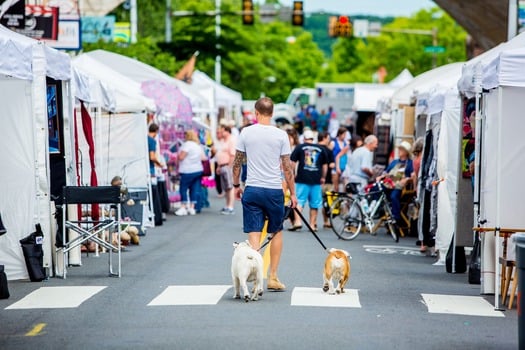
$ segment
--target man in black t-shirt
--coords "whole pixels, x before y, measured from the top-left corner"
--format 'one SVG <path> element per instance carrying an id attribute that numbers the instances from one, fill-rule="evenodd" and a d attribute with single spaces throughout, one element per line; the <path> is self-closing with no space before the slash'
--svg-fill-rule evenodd
<path id="1" fill-rule="evenodd" d="M 326 153 L 320 145 L 314 143 L 314 133 L 310 130 L 306 130 L 303 135 L 304 143 L 296 146 L 291 155 L 290 159 L 297 164 L 297 173 L 295 179 L 296 192 L 299 210 L 302 210 L 308 201 L 310 209 L 310 217 L 309 215 L 310 226 L 317 231 L 317 213 L 319 208 L 322 207 L 322 191 L 321 186 L 325 181 L 328 169 L 328 159 Z M 294 231 L 301 228 L 301 223 L 296 221 L 290 230 Z"/>

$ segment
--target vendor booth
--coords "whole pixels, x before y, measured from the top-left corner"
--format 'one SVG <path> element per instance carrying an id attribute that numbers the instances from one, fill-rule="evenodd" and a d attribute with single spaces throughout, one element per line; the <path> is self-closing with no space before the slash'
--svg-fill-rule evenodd
<path id="1" fill-rule="evenodd" d="M 430 91 L 420 93 L 416 96 L 417 101 L 415 113 L 416 120 L 421 121 L 425 119 L 424 148 L 418 183 L 418 197 L 420 205 L 418 225 L 419 238 L 428 246 L 434 245 L 439 254 L 437 265 L 444 265 L 446 255 L 454 238 L 453 250 L 457 246 L 472 246 L 470 227 L 472 221 L 471 210 L 472 202 L 470 188 L 465 201 L 458 202 L 461 144 L 461 102 L 457 89 L 454 84 L 458 77 L 452 80 L 442 81 L 443 85 L 439 84 L 434 86 Z M 462 210 L 468 214 L 467 226 L 461 224 L 466 217 L 458 215 Z"/>
<path id="2" fill-rule="evenodd" d="M 490 233 L 482 233 L 481 270 L 481 294 L 496 294 L 495 303 L 499 308 L 499 293 L 503 282 L 499 260 L 505 250 L 501 240 L 506 240 L 503 233 L 495 234 L 496 228 L 518 230 L 523 228 L 523 221 L 520 221 L 520 214 L 515 211 L 521 207 L 517 202 L 523 189 L 512 174 L 519 174 L 520 160 L 520 137 L 515 137 L 522 126 L 519 116 L 522 112 L 524 98 L 522 76 L 523 60 L 519 49 L 525 47 L 525 32 L 496 47 L 469 61 L 463 68 L 463 73 L 458 82 L 458 87 L 462 95 L 468 98 L 475 98 L 476 103 L 475 132 L 475 166 L 474 215 L 478 218 L 473 225 L 485 227 Z M 513 247 L 505 247 L 511 254 Z"/>
<path id="3" fill-rule="evenodd" d="M 51 197 L 53 189 L 60 189 L 62 185 L 74 181 L 71 151 L 71 140 L 69 130 L 69 121 L 73 110 L 70 87 L 71 69 L 69 57 L 39 42 L 20 35 L 0 26 L 0 83 L 2 108 L 0 114 L 0 143 L 5 151 L 0 154 L 0 162 L 2 166 L 2 180 L 0 184 L 0 214 L 8 232 L 0 237 L 0 264 L 4 265 L 9 280 L 29 278 L 19 240 L 35 231 L 35 225 L 39 223 L 43 233 L 43 264 L 49 276 L 53 273 L 52 264 L 51 224 L 54 219 L 51 215 Z"/>
<path id="4" fill-rule="evenodd" d="M 161 81 L 175 86 L 190 100 L 193 113 L 202 119 L 209 113 L 211 113 L 211 106 L 204 94 L 213 92 L 211 88 L 202 90 L 197 88 L 180 80 L 174 78 L 161 71 L 156 68 L 135 59 L 115 53 L 103 50 L 94 50 L 84 54 L 94 59 L 121 74 L 139 83 L 150 81 Z"/>
<path id="5" fill-rule="evenodd" d="M 110 68 L 85 55 L 80 55 L 72 61 L 75 70 L 100 82 L 106 92 L 101 95 L 111 95 L 112 99 L 111 103 L 85 103 L 77 110 L 76 117 L 78 141 L 79 175 L 78 185 L 93 185 L 93 171 L 90 156 L 93 151 L 97 185 L 110 185 L 112 179 L 116 176 L 121 177 L 124 185 L 128 188 L 129 194 L 135 201 L 136 208 L 128 208 L 124 205 L 122 209 L 124 218 L 128 217 L 127 211 L 133 209 L 132 221 L 139 223 L 139 232 L 145 232 L 146 227 L 152 227 L 154 222 L 150 191 L 149 158 L 147 142 L 147 112 L 156 110 L 154 102 L 142 94 L 140 84 L 114 71 Z M 90 125 L 84 125 L 85 121 L 89 121 Z"/>
<path id="6" fill-rule="evenodd" d="M 490 60 L 483 60 L 475 69 L 476 82 L 481 81 L 482 92 L 479 116 L 476 120 L 476 128 L 480 127 L 476 144 L 477 158 L 476 177 L 480 206 L 479 210 L 480 224 L 488 231 L 482 234 L 483 242 L 482 264 L 495 271 L 496 279 L 482 273 L 482 292 L 499 294 L 504 285 L 499 282 L 509 278 L 501 269 L 506 267 L 499 264 L 500 260 L 515 260 L 514 249 L 508 236 L 515 232 L 525 229 L 525 222 L 523 218 L 521 201 L 525 195 L 525 190 L 520 176 L 525 170 L 525 144 L 521 135 L 525 127 L 525 120 L 521 117 L 525 108 L 525 80 L 523 74 L 525 63 L 525 44 L 522 48 L 503 50 Z M 495 305 L 499 307 L 499 298 L 496 296 Z"/>

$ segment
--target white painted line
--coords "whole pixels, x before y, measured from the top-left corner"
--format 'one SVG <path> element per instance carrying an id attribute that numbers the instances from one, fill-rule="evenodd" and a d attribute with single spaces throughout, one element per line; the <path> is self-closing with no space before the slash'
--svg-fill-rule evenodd
<path id="1" fill-rule="evenodd" d="M 175 305 L 179 306 L 184 305 L 215 305 L 231 287 L 230 285 L 197 285 L 195 286 L 169 286 L 159 295 L 150 302 L 147 306 Z"/>
<path id="2" fill-rule="evenodd" d="M 363 245 L 363 248 L 366 249 L 385 249 L 404 250 L 409 250 L 418 251 L 421 249 L 417 247 L 398 245 Z"/>
<path id="3" fill-rule="evenodd" d="M 423 302 L 428 308 L 429 313 L 453 314 L 460 315 L 495 317 L 505 317 L 501 311 L 494 310 L 494 306 L 488 302 L 483 297 L 477 296 L 443 295 L 436 294 L 421 294 L 423 298 Z"/>
<path id="4" fill-rule="evenodd" d="M 293 306 L 304 306 L 327 307 L 337 307 L 358 308 L 362 308 L 359 299 L 358 290 L 354 289 L 345 289 L 345 293 L 332 295 L 324 292 L 321 287 L 317 288 L 295 287 L 292 293 L 291 304 Z"/>
<path id="5" fill-rule="evenodd" d="M 29 294 L 22 299 L 6 308 L 7 309 L 36 309 L 59 308 L 75 308 L 79 306 L 84 302 L 107 287 L 105 286 L 62 286 L 58 287 L 42 287 Z"/>

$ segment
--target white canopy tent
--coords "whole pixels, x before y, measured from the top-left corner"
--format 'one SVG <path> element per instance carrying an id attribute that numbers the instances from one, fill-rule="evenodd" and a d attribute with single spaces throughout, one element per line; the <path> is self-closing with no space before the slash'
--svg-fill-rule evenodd
<path id="1" fill-rule="evenodd" d="M 467 97 L 470 98 L 474 97 L 477 88 L 481 82 L 476 82 L 476 72 L 481 72 L 492 62 L 497 59 L 501 52 L 518 48 L 525 47 L 525 31 L 507 42 L 501 44 L 468 61 L 463 68 L 461 77 L 458 82 L 458 88 L 460 92 Z"/>
<path id="2" fill-rule="evenodd" d="M 521 48 L 514 48 L 516 43 L 508 42 L 503 51 L 499 45 L 497 55 L 487 55 L 488 59 L 479 61 L 474 74 L 476 78 L 475 83 L 484 89 L 481 108 L 477 113 L 476 124 L 481 126 L 476 139 L 476 160 L 480 162 L 480 167 L 476 166 L 476 177 L 480 190 L 480 220 L 486 220 L 486 227 L 509 229 L 525 229 L 525 221 L 522 215 L 522 199 L 525 195 L 525 188 L 519 175 L 525 173 L 525 145 L 521 134 L 525 127 L 525 119 L 521 117 L 525 108 L 525 77 L 522 70 L 525 65 L 525 42 L 519 41 Z M 500 274 L 498 259 L 501 253 L 498 235 L 485 234 L 482 255 L 483 266 L 482 271 L 496 271 L 496 277 Z M 493 292 L 499 294 L 499 279 L 482 274 L 482 291 L 486 293 Z M 497 297 L 495 303 L 498 308 L 499 302 Z"/>
<path id="3" fill-rule="evenodd" d="M 83 54 L 94 59 L 136 82 L 140 83 L 152 80 L 161 80 L 177 86 L 181 91 L 191 102 L 193 112 L 197 114 L 204 113 L 209 113 L 212 111 L 210 103 L 205 96 L 206 93 L 213 93 L 212 88 L 201 90 L 180 80 L 176 79 L 153 67 L 135 59 L 115 53 L 103 50 L 96 50 Z"/>
<path id="4" fill-rule="evenodd" d="M 109 90 L 114 97 L 114 103 L 108 104 L 109 110 L 100 110 L 93 107 L 90 112 L 94 120 L 93 124 L 95 141 L 96 167 L 100 185 L 108 185 L 113 177 L 117 175 L 121 176 L 126 175 L 125 182 L 128 187 L 148 188 L 149 184 L 149 161 L 147 147 L 147 120 L 146 111 L 155 111 L 155 103 L 141 94 L 140 84 L 116 72 L 109 67 L 86 55 L 82 54 L 73 59 L 72 63 L 75 69 L 101 82 L 104 87 Z M 83 155 L 82 179 L 84 185 L 89 178 L 90 173 L 86 140 L 80 137 L 80 148 Z"/>
<path id="5" fill-rule="evenodd" d="M 396 88 L 400 88 L 411 82 L 414 78 L 414 77 L 409 70 L 405 68 L 402 72 L 398 74 L 395 78 L 388 82 L 388 86 L 389 85 Z"/>
<path id="6" fill-rule="evenodd" d="M 460 133 L 461 111 L 461 100 L 455 85 L 455 80 L 443 81 L 445 85 L 437 84 L 430 91 L 419 93 L 417 99 L 416 119 L 423 114 L 427 116 L 426 120 L 427 124 L 426 129 L 433 128 L 434 138 L 435 143 L 434 148 L 435 167 L 433 171 L 436 176 L 431 180 L 441 180 L 436 188 L 431 189 L 437 191 L 437 201 L 434 208 L 421 208 L 421 215 L 424 210 L 434 210 L 436 215 L 435 240 L 436 248 L 439 252 L 440 260 L 439 264 L 443 264 L 453 236 L 456 231 L 458 179 L 460 168 L 459 158 L 461 151 Z"/>
<path id="7" fill-rule="evenodd" d="M 221 107 L 226 108 L 228 112 L 232 114 L 235 117 L 241 115 L 242 99 L 242 94 L 221 84 L 217 83 L 206 74 L 196 69 L 192 76 L 192 85 L 199 89 L 212 87 L 214 92 L 214 107 L 217 109 Z"/>
<path id="8" fill-rule="evenodd" d="M 378 108 L 378 104 L 381 99 L 385 99 L 390 98 L 397 88 L 393 85 L 387 84 L 363 83 L 354 83 L 354 104 L 353 109 L 360 112 L 376 112 Z"/>
<path id="9" fill-rule="evenodd" d="M 46 77 L 55 79 L 63 92 L 61 102 L 63 116 L 64 142 L 62 148 L 66 162 L 72 159 L 70 152 L 71 139 L 67 136 L 72 107 L 69 82 L 71 75 L 70 60 L 68 56 L 32 39 L 20 35 L 0 26 L 0 88 L 2 92 L 0 99 L 2 106 L 0 114 L 0 145 L 6 152 L 0 152 L 0 164 L 2 164 L 2 180 L 0 184 L 0 212 L 8 233 L 0 237 L 0 264 L 4 265 L 9 280 L 27 278 L 28 275 L 19 241 L 30 233 L 35 231 L 35 224 L 40 223 L 44 234 L 43 246 L 44 256 L 44 265 L 52 275 L 52 263 L 51 224 L 54 219 L 51 215 L 51 184 L 49 164 L 49 148 L 47 88 Z M 67 180 L 70 184 L 75 173 L 69 172 Z M 70 169 L 70 164 L 66 164 L 66 169 Z"/>
<path id="10" fill-rule="evenodd" d="M 395 109 L 400 105 L 409 105 L 412 99 L 418 92 L 429 91 L 434 85 L 438 84 L 447 85 L 442 83 L 442 81 L 447 81 L 451 79 L 457 79 L 461 74 L 461 68 L 464 64 L 462 61 L 457 63 L 452 63 L 447 65 L 441 66 L 418 75 L 407 84 L 395 91 L 392 96 L 392 108 Z"/>

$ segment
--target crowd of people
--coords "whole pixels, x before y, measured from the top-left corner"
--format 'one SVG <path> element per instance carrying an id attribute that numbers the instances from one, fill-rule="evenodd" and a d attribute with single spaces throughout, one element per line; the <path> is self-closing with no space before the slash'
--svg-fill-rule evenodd
<path id="1" fill-rule="evenodd" d="M 296 120 L 301 122 L 277 127 L 272 124 L 273 102 L 267 97 L 257 100 L 255 107 L 255 117 L 238 130 L 233 120 L 221 120 L 214 138 L 201 137 L 193 130 L 186 131 L 184 140 L 177 153 L 180 199 L 180 206 L 175 212 L 176 216 L 195 215 L 208 203 L 206 185 L 204 179 L 213 180 L 217 195 L 224 198 L 224 205 L 218 213 L 233 216 L 235 199 L 242 200 L 243 212 L 243 227 L 253 248 L 258 249 L 261 234 L 266 221 L 268 234 L 272 237 L 270 271 L 268 289 L 283 290 L 286 286 L 276 277 L 283 242 L 278 234 L 284 227 L 284 200 L 301 211 L 308 207 L 309 224 L 316 232 L 320 208 L 323 216 L 323 228 L 330 229 L 330 220 L 323 209 L 323 193 L 330 191 L 344 191 L 348 183 L 353 183 L 361 190 L 373 183 L 389 178 L 393 186 L 390 197 L 394 219 L 401 221 L 401 193 L 406 186 L 417 188 L 415 184 L 417 171 L 420 164 L 421 142 L 416 142 L 413 147 L 407 140 L 399 143 L 386 169 L 374 166 L 374 152 L 379 145 L 376 135 L 368 135 L 364 139 L 351 133 L 352 128 L 340 126 L 332 111 L 320 113 L 308 108 L 301 110 Z M 153 177 L 157 168 L 162 168 L 166 165 L 157 158 L 153 141 L 157 127 L 153 123 L 150 127 L 150 166 Z M 292 211 L 286 228 L 290 231 L 302 230 L 301 219 Z M 204 173 L 207 167 L 206 163 L 212 163 L 210 174 Z"/>

